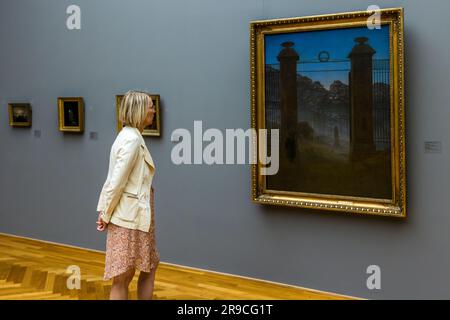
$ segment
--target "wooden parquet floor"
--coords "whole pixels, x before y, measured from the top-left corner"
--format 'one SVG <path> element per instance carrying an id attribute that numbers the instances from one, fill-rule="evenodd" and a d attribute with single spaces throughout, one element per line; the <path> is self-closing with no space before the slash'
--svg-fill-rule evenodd
<path id="1" fill-rule="evenodd" d="M 16 299 L 23 300 L 31 299 L 36 300 L 53 300 L 108 299 L 112 281 L 103 281 L 104 261 L 105 257 L 103 252 L 8 235 L 0 233 L 0 300 Z M 218 299 L 223 300 L 258 299 L 287 299 L 291 300 L 306 299 L 354 299 L 350 297 L 260 280 L 225 274 L 160 262 L 155 278 L 154 299 Z M 67 280 L 74 274 L 66 272 L 71 265 L 79 266 L 81 277 L 79 289 L 68 289 Z M 136 299 L 138 270 L 131 284 L 129 298 Z"/>

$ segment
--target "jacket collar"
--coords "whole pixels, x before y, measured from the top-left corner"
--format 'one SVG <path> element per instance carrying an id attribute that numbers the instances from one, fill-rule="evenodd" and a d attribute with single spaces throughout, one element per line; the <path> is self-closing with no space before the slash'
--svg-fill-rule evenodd
<path id="1" fill-rule="evenodd" d="M 141 133 L 137 128 L 129 126 L 124 126 L 122 130 L 124 129 L 134 133 L 136 135 L 140 138 L 141 144 L 142 146 L 146 147 L 145 141 Z"/>
<path id="2" fill-rule="evenodd" d="M 142 135 L 138 128 L 128 126 L 124 126 L 122 130 L 124 130 L 124 129 L 134 133 L 135 134 L 140 138 L 141 144 L 141 145 L 144 149 L 144 159 L 153 170 L 155 169 L 155 166 L 151 156 L 148 150 Z"/>

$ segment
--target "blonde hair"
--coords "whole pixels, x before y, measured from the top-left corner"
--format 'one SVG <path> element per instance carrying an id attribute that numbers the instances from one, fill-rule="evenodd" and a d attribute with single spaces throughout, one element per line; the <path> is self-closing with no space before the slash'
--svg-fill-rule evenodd
<path id="1" fill-rule="evenodd" d="M 129 126 L 139 128 L 144 121 L 146 116 L 146 108 L 150 105 L 151 101 L 151 97 L 147 93 L 139 91 L 129 90 L 123 97 L 121 101 L 119 112 L 119 121 L 121 121 L 124 126 Z"/>

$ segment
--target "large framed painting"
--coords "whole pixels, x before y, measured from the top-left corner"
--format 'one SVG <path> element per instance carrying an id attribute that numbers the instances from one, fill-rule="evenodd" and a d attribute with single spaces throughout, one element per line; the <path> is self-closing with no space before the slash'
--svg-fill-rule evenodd
<path id="1" fill-rule="evenodd" d="M 82 97 L 58 97 L 58 110 L 59 126 L 59 130 L 63 132 L 80 133 L 84 133 L 84 101 Z"/>
<path id="2" fill-rule="evenodd" d="M 28 103 L 9 103 L 8 105 L 9 117 L 9 122 L 11 127 L 31 127 L 32 125 L 32 109 L 30 104 Z"/>
<path id="3" fill-rule="evenodd" d="M 155 105 L 156 111 L 153 122 L 151 125 L 145 127 L 142 133 L 143 136 L 161 136 L 160 107 L 160 94 L 149 94 L 152 100 L 154 105 Z M 116 109 L 117 129 L 118 133 L 122 130 L 123 126 L 119 119 L 119 114 L 120 106 L 123 96 L 124 95 L 116 95 Z"/>
<path id="4" fill-rule="evenodd" d="M 406 217 L 406 179 L 405 152 L 403 8 L 381 9 L 375 13 L 366 11 L 250 22 L 251 108 L 251 126 L 258 131 L 265 128 L 268 133 L 267 138 L 257 141 L 258 153 L 263 147 L 274 152 L 269 134 L 278 132 L 279 167 L 276 174 L 263 174 L 265 165 L 260 162 L 252 165 L 252 199 L 255 203 L 311 208 L 368 215 L 388 216 L 402 218 Z"/>

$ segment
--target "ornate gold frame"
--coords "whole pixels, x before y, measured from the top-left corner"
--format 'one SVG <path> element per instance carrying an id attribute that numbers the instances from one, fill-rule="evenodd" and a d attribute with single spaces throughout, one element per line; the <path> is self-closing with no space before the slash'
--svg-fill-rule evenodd
<path id="1" fill-rule="evenodd" d="M 32 109 L 30 104 L 28 103 L 9 103 L 8 106 L 9 119 L 9 123 L 11 127 L 31 127 L 32 125 Z M 29 114 L 30 116 L 29 121 L 25 122 L 15 122 L 13 116 L 13 107 L 23 106 L 29 108 Z"/>
<path id="2" fill-rule="evenodd" d="M 385 216 L 401 218 L 406 218 L 406 182 L 404 92 L 404 17 L 403 8 L 381 9 L 381 24 L 388 24 L 390 28 L 391 56 L 391 139 L 392 190 L 393 194 L 391 200 L 351 197 L 293 192 L 268 191 L 265 186 L 265 176 L 260 174 L 261 163 L 255 164 L 251 167 L 252 184 L 252 201 L 256 203 L 327 210 L 369 215 Z M 264 35 L 270 33 L 280 33 L 330 29 L 346 27 L 365 26 L 372 13 L 367 11 L 354 12 L 293 18 L 256 21 L 250 22 L 250 67 L 251 81 L 250 85 L 251 99 L 251 127 L 256 130 L 265 128 L 265 102 Z M 257 146 L 258 150 L 261 146 L 258 141 Z"/>
<path id="3" fill-rule="evenodd" d="M 156 119 L 156 129 L 145 129 L 142 133 L 143 136 L 158 136 L 158 138 L 161 134 L 160 112 L 160 95 L 156 94 L 149 94 L 156 108 L 155 121 Z M 120 103 L 123 96 L 124 95 L 116 95 L 116 112 L 117 132 L 120 132 L 123 128 L 122 124 L 119 120 L 119 113 Z"/>
<path id="4" fill-rule="evenodd" d="M 58 97 L 58 108 L 59 130 L 65 132 L 84 133 L 84 102 L 82 97 Z M 78 114 L 79 126 L 75 127 L 71 126 L 64 126 L 64 102 L 78 102 Z"/>

